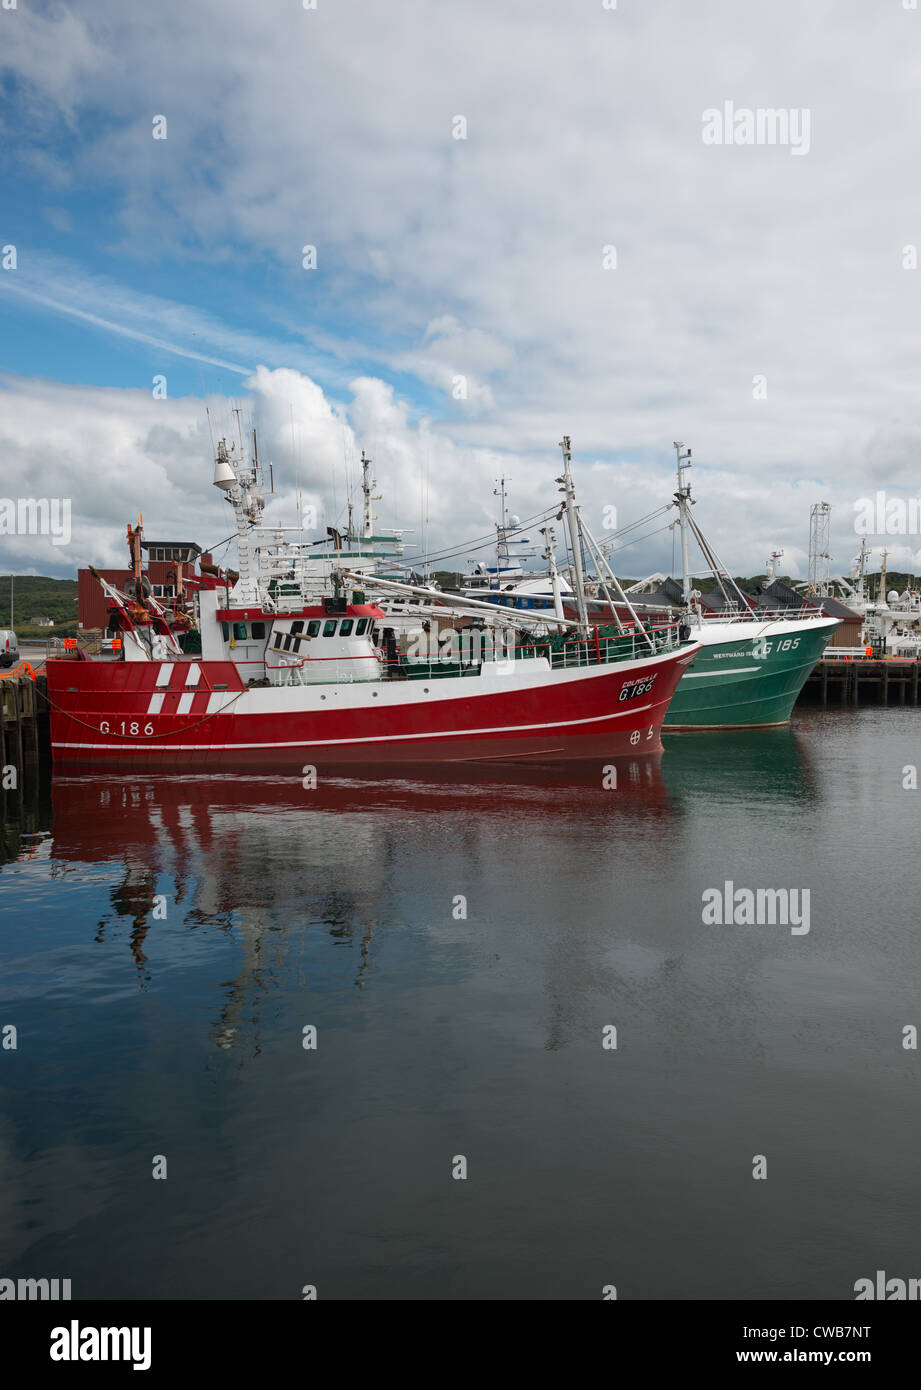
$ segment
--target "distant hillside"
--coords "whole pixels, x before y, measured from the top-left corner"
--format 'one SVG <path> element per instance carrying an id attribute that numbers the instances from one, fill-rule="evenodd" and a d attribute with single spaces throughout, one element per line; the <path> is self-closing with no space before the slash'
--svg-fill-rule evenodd
<path id="1" fill-rule="evenodd" d="M 896 571 L 887 571 L 886 582 L 886 589 L 887 593 L 894 589 L 901 594 L 906 588 L 918 588 L 918 576 Z M 875 597 L 877 593 L 879 581 L 879 572 L 865 576 L 866 588 L 869 594 Z"/>
<path id="2" fill-rule="evenodd" d="M 14 595 L 13 625 L 20 638 L 26 636 L 49 635 L 51 630 L 33 626 L 31 619 L 38 617 L 51 617 L 55 624 L 55 631 L 76 630 L 77 614 L 77 580 L 57 579 L 40 576 L 15 576 L 13 581 Z M 0 575 L 0 628 L 10 627 L 10 575 Z"/>

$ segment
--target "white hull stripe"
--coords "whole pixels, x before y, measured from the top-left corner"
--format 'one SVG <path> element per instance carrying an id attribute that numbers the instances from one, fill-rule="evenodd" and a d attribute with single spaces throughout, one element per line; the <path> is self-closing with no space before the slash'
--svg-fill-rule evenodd
<path id="1" fill-rule="evenodd" d="M 226 705 L 233 703 L 238 697 L 238 693 L 212 692 L 208 697 L 206 709 L 206 713 L 210 715 L 220 710 Z"/>
<path id="2" fill-rule="evenodd" d="M 148 714 L 158 714 L 162 707 L 165 697 L 165 693 L 156 693 L 151 696 L 147 711 Z"/>
<path id="3" fill-rule="evenodd" d="M 156 682 L 158 687 L 168 687 L 170 682 L 171 676 L 175 663 L 163 663 L 160 667 Z"/>
<path id="4" fill-rule="evenodd" d="M 731 675 L 763 671 L 765 668 L 761 666 L 752 666 L 737 668 L 723 668 L 715 666 L 706 670 L 686 673 L 681 679 L 686 680 L 709 676 L 709 677 Z"/>
<path id="5" fill-rule="evenodd" d="M 459 738 L 490 734 L 517 733 L 555 729 L 564 730 L 575 726 L 607 721 L 611 719 L 641 714 L 654 707 L 650 703 L 632 710 L 615 711 L 608 714 L 575 720 L 525 725 L 500 726 L 465 730 L 447 730 L 423 733 L 353 738 L 328 738 L 324 739 L 222 744 L 215 743 L 181 744 L 147 741 L 130 744 L 109 744 L 56 742 L 51 746 L 59 748 L 96 749 L 108 752 L 133 751 L 158 751 L 158 747 L 176 751 L 200 751 L 316 747 L 403 741 L 410 742 L 422 739 Z"/>
<path id="6" fill-rule="evenodd" d="M 192 663 L 188 671 L 185 682 L 186 688 L 195 687 L 198 685 L 201 675 L 201 669 L 198 663 Z"/>
<path id="7" fill-rule="evenodd" d="M 182 715 L 189 713 L 191 709 L 193 700 L 195 699 L 195 691 L 183 694 L 178 701 L 177 710 L 177 714 Z"/>

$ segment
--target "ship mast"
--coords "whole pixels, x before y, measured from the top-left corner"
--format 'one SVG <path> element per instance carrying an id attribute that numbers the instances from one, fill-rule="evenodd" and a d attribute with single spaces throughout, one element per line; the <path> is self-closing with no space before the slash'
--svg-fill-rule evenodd
<path id="1" fill-rule="evenodd" d="M 234 511 L 237 528 L 237 539 L 239 578 L 235 590 L 237 599 L 245 605 L 259 602 L 257 579 L 253 565 L 251 531 L 260 523 L 264 500 L 257 487 L 257 471 L 255 467 L 246 468 L 244 458 L 232 456 L 224 439 L 218 442 L 213 482 L 224 494 Z"/>
<path id="2" fill-rule="evenodd" d="M 571 438 L 565 434 L 560 444 L 563 457 L 563 475 L 556 480 L 565 499 L 564 505 L 572 550 L 574 586 L 580 625 L 584 628 L 588 627 L 588 614 L 585 595 L 583 565 L 582 567 L 580 524 L 579 512 L 575 502 L 575 494 L 571 471 Z"/>
<path id="3" fill-rule="evenodd" d="M 373 536 L 373 520 L 371 507 L 372 499 L 372 490 L 376 485 L 376 481 L 372 476 L 372 461 L 362 449 L 361 458 L 362 474 L 363 512 L 363 524 L 362 535 L 365 540 Z"/>
<path id="4" fill-rule="evenodd" d="M 690 462 L 692 451 L 689 447 L 683 454 L 683 444 L 676 441 L 674 445 L 677 456 L 678 489 L 675 495 L 678 507 L 681 542 L 682 566 L 682 595 L 685 606 L 689 606 L 692 589 L 690 573 L 688 545 L 690 497 L 691 493 L 690 485 L 684 482 L 684 472 L 692 466 Z"/>
<path id="5" fill-rule="evenodd" d="M 870 551 L 867 545 L 865 536 L 861 540 L 861 549 L 857 561 L 856 572 L 857 584 L 857 588 L 856 592 L 858 600 L 862 602 L 866 602 L 865 587 L 865 582 L 866 566 Z"/>
<path id="6" fill-rule="evenodd" d="M 554 530 L 551 525 L 540 529 L 540 533 L 544 536 L 546 545 L 543 557 L 548 563 L 555 617 L 559 619 L 563 618 L 564 612 L 555 552 L 556 539 Z"/>
<path id="7" fill-rule="evenodd" d="M 778 577 L 777 573 L 778 563 L 784 554 L 784 550 L 780 549 L 772 552 L 767 563 L 765 582 L 765 587 L 768 587 Z"/>
<path id="8" fill-rule="evenodd" d="M 509 557 L 507 529 L 509 524 L 506 497 L 506 480 L 504 476 L 497 480 L 499 486 L 494 489 L 494 495 L 500 497 L 500 520 L 496 527 L 496 589 L 501 588 L 502 568 L 509 568 Z"/>

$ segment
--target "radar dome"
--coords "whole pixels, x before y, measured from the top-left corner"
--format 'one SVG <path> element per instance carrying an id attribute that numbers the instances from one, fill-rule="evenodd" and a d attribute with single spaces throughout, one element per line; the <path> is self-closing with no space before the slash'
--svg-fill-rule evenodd
<path id="1" fill-rule="evenodd" d="M 887 603 L 892 604 L 897 603 L 899 599 L 899 595 L 896 590 L 891 590 L 887 595 Z"/>

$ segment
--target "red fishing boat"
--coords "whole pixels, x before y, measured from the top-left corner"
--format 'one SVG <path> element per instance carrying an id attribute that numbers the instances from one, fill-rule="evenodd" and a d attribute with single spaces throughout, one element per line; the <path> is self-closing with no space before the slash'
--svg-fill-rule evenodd
<path id="1" fill-rule="evenodd" d="M 160 768 L 309 767 L 360 764 L 622 756 L 661 750 L 660 729 L 676 685 L 700 647 L 678 623 L 621 623 L 604 630 L 554 615 L 538 623 L 528 614 L 481 615 L 475 602 L 442 596 L 426 627 L 426 644 L 401 641 L 397 623 L 357 585 L 379 583 L 338 548 L 318 558 L 315 544 L 263 525 L 264 483 L 254 447 L 251 459 L 220 441 L 213 480 L 234 510 L 237 528 L 238 573 L 202 572 L 187 607 L 169 612 L 152 594 L 141 567 L 141 527 L 127 529 L 134 576 L 122 592 L 97 575 L 110 601 L 110 629 L 118 629 L 114 652 L 92 655 L 78 644 L 47 659 L 51 744 L 55 762 Z M 575 545 L 581 544 L 580 521 L 572 490 L 567 442 L 564 458 L 564 504 Z"/>

